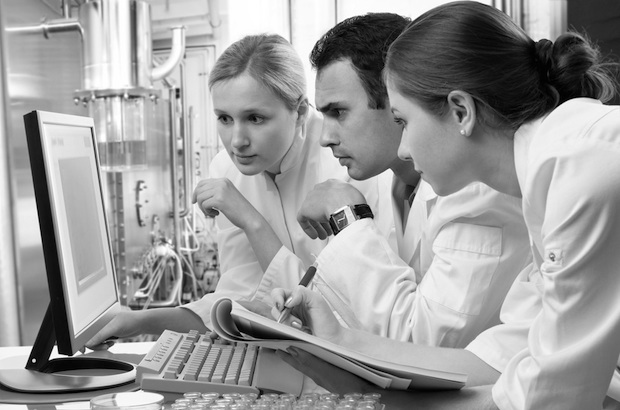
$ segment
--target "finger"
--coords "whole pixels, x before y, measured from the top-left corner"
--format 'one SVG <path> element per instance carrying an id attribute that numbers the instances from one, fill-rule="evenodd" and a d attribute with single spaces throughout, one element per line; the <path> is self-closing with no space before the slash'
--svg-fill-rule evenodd
<path id="1" fill-rule="evenodd" d="M 199 201 L 199 207 L 203 213 L 206 217 L 215 217 L 219 215 L 220 214 L 220 210 L 216 207 L 210 205 L 211 202 L 207 199 Z"/>
<path id="2" fill-rule="evenodd" d="M 90 339 L 85 345 L 88 348 L 94 350 L 99 350 L 94 348 L 100 345 L 107 339 L 100 333 L 98 333 Z"/>
<path id="3" fill-rule="evenodd" d="M 291 328 L 292 327 L 308 334 L 313 334 L 312 330 L 309 326 L 305 326 L 301 320 L 295 318 L 294 317 L 290 323 Z"/>
<path id="4" fill-rule="evenodd" d="M 302 320 L 295 316 L 291 314 L 291 310 L 281 311 L 276 320 L 280 323 L 285 324 L 291 327 L 295 328 L 302 331 L 305 327 L 303 324 Z"/>
<path id="5" fill-rule="evenodd" d="M 113 341 L 108 343 L 107 342 L 95 344 L 87 344 L 86 347 L 94 351 L 103 351 L 108 350 L 111 346 L 115 345 Z"/>
<path id="6" fill-rule="evenodd" d="M 276 288 L 271 291 L 271 297 L 274 303 L 274 306 L 277 310 L 279 313 L 284 307 L 285 302 L 288 297 L 289 297 L 291 292 L 288 290 L 280 288 Z"/>
<path id="7" fill-rule="evenodd" d="M 333 235 L 333 232 L 330 224 L 328 223 L 330 222 L 322 222 L 321 225 L 322 229 L 325 231 L 326 235 L 326 236 Z"/>
<path id="8" fill-rule="evenodd" d="M 113 346 L 118 337 L 113 335 L 111 337 L 108 332 L 102 332 L 108 328 L 104 328 L 103 330 L 99 332 L 84 345 L 91 350 L 106 350 Z"/>
<path id="9" fill-rule="evenodd" d="M 271 314 L 273 319 L 277 320 L 279 319 L 282 312 L 283 311 L 276 306 L 273 306 L 271 310 Z"/>
<path id="10" fill-rule="evenodd" d="M 203 214 L 207 217 L 212 218 L 214 218 L 220 214 L 219 210 L 213 208 L 209 210 L 203 210 Z"/>
<path id="11" fill-rule="evenodd" d="M 292 309 L 297 306 L 305 303 L 304 292 L 307 289 L 303 286 L 298 285 L 292 292 L 286 300 L 284 304 L 285 307 Z"/>
<path id="12" fill-rule="evenodd" d="M 319 234 L 309 220 L 305 219 L 301 220 L 298 219 L 300 226 L 303 230 L 311 239 L 315 239 L 319 237 Z"/>
<path id="13" fill-rule="evenodd" d="M 203 179 L 198 182 L 192 194 L 192 203 L 196 203 L 198 199 L 198 196 L 207 189 L 209 183 L 207 179 Z"/>
<path id="14" fill-rule="evenodd" d="M 323 240 L 327 238 L 331 233 L 331 228 L 329 228 L 329 224 L 327 224 L 328 228 L 328 229 L 325 228 L 325 224 L 317 223 L 315 223 L 313 227 L 317 233 L 319 239 Z"/>

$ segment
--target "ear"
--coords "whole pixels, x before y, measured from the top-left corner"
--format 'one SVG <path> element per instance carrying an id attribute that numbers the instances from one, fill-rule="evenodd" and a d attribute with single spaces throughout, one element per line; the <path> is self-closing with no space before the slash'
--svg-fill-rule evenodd
<path id="1" fill-rule="evenodd" d="M 309 102 L 307 96 L 303 95 L 305 96 L 301 96 L 296 109 L 298 116 L 298 117 L 296 121 L 296 126 L 302 126 L 306 121 L 309 111 Z"/>
<path id="2" fill-rule="evenodd" d="M 448 113 L 449 118 L 453 121 L 454 126 L 457 127 L 457 132 L 464 136 L 471 136 L 476 123 L 476 106 L 473 97 L 467 92 L 459 90 L 454 90 L 449 93 L 447 99 L 449 112 Z"/>

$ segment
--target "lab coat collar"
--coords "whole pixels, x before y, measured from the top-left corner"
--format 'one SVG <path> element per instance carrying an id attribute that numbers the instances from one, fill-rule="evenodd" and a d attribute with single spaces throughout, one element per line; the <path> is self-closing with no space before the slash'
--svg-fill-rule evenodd
<path id="1" fill-rule="evenodd" d="M 541 118 L 522 125 L 515 133 L 514 138 L 514 146 L 515 168 L 520 187 L 523 191 L 526 182 L 528 165 L 527 164 L 529 155 L 528 154 L 531 143 L 539 128 L 544 119 L 545 118 Z"/>
<path id="2" fill-rule="evenodd" d="M 280 167 L 280 174 L 284 174 L 291 169 L 298 166 L 299 162 L 303 160 L 306 155 L 307 148 L 305 150 L 306 142 L 306 136 L 309 125 L 310 122 L 315 120 L 316 115 L 313 110 L 309 110 L 308 116 L 306 121 L 297 132 L 290 148 L 282 160 Z"/>
<path id="3" fill-rule="evenodd" d="M 421 200 L 427 202 L 436 199 L 438 196 L 434 191 L 429 183 L 421 179 L 416 190 L 416 197 Z"/>

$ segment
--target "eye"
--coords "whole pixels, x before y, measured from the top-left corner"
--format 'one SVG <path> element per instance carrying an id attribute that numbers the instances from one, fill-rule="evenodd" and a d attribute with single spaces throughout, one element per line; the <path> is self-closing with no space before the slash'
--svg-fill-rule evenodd
<path id="1" fill-rule="evenodd" d="M 401 118 L 394 116 L 393 121 L 404 128 L 406 125 L 406 121 L 405 121 Z"/>
<path id="2" fill-rule="evenodd" d="M 250 115 L 249 117 L 249 121 L 254 124 L 260 124 L 264 122 L 265 121 L 264 117 L 257 115 Z"/>
<path id="3" fill-rule="evenodd" d="M 338 119 L 342 117 L 344 114 L 346 110 L 338 108 L 333 108 L 326 112 L 326 115 L 332 118 Z"/>
<path id="4" fill-rule="evenodd" d="M 218 121 L 224 125 L 228 125 L 232 123 L 232 119 L 230 116 L 226 115 L 220 115 L 217 117 L 217 121 Z"/>

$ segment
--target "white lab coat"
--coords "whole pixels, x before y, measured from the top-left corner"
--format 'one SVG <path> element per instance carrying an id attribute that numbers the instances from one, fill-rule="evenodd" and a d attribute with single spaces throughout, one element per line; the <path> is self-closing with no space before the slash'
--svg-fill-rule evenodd
<path id="1" fill-rule="evenodd" d="M 503 373 L 493 389 L 493 398 L 500 409 L 583 409 L 618 408 L 618 403 L 605 396 L 620 353 L 620 107 L 605 106 L 594 100 L 579 98 L 564 103 L 542 120 L 523 126 L 515 136 L 515 161 L 523 198 L 523 209 L 531 240 L 534 266 L 522 275 L 510 291 L 502 310 L 504 324 L 485 332 L 467 348 Z"/>
<path id="2" fill-rule="evenodd" d="M 473 184 L 449 197 L 439 198 L 427 183 L 421 181 L 404 232 L 401 218 L 394 203 L 380 205 L 393 207 L 394 224 L 389 231 L 384 207 L 381 218 L 360 220 L 343 230 L 317 258 L 318 272 L 313 285 L 325 298 L 345 325 L 396 339 L 430 345 L 463 347 L 483 330 L 498 323 L 499 308 L 514 278 L 530 259 L 527 235 L 518 199 L 499 193 L 482 184 Z M 270 269 L 300 273 L 303 267 L 291 252 L 283 247 L 270 264 Z M 385 190 L 387 183 L 381 183 L 384 198 L 392 198 L 391 193 Z M 379 179 L 388 178 L 383 173 Z"/>
<path id="3" fill-rule="evenodd" d="M 505 295 L 516 276 L 529 261 L 529 248 L 519 200 L 493 190 L 481 183 L 475 183 L 450 196 L 438 197 L 427 183 L 421 182 L 409 213 L 405 231 L 399 218 L 395 222 L 396 245 L 377 230 L 372 221 L 367 219 L 357 221 L 345 229 L 331 241 L 318 258 L 319 273 L 315 285 L 349 327 L 359 328 L 394 339 L 436 346 L 463 347 L 482 331 L 499 322 L 499 310 Z"/>
<path id="4" fill-rule="evenodd" d="M 292 146 L 281 164 L 281 173 L 275 176 L 275 181 L 264 173 L 248 176 L 241 173 L 236 167 L 225 150 L 217 154 L 210 165 L 210 178 L 228 178 L 252 205 L 263 215 L 287 250 L 304 266 L 308 266 L 314 262 L 314 255 L 318 255 L 328 240 L 314 240 L 308 237 L 297 222 L 296 215 L 307 193 L 318 183 L 330 179 L 350 180 L 346 168 L 341 166 L 329 149 L 323 148 L 318 144 L 323 120 L 312 110 L 301 134 L 296 136 Z M 293 288 L 300 279 L 300 272 L 296 270 L 283 270 L 269 267 L 264 274 L 243 230 L 232 224 L 222 213 L 216 219 L 218 254 L 221 276 L 214 293 L 208 294 L 199 300 L 182 306 L 193 311 L 202 318 L 206 326 L 210 327 L 210 311 L 213 303 L 218 297 L 228 296 L 236 300 L 267 299 L 274 286 Z M 360 190 L 374 201 L 379 197 L 380 179 L 374 178 L 367 182 L 357 185 Z"/>

